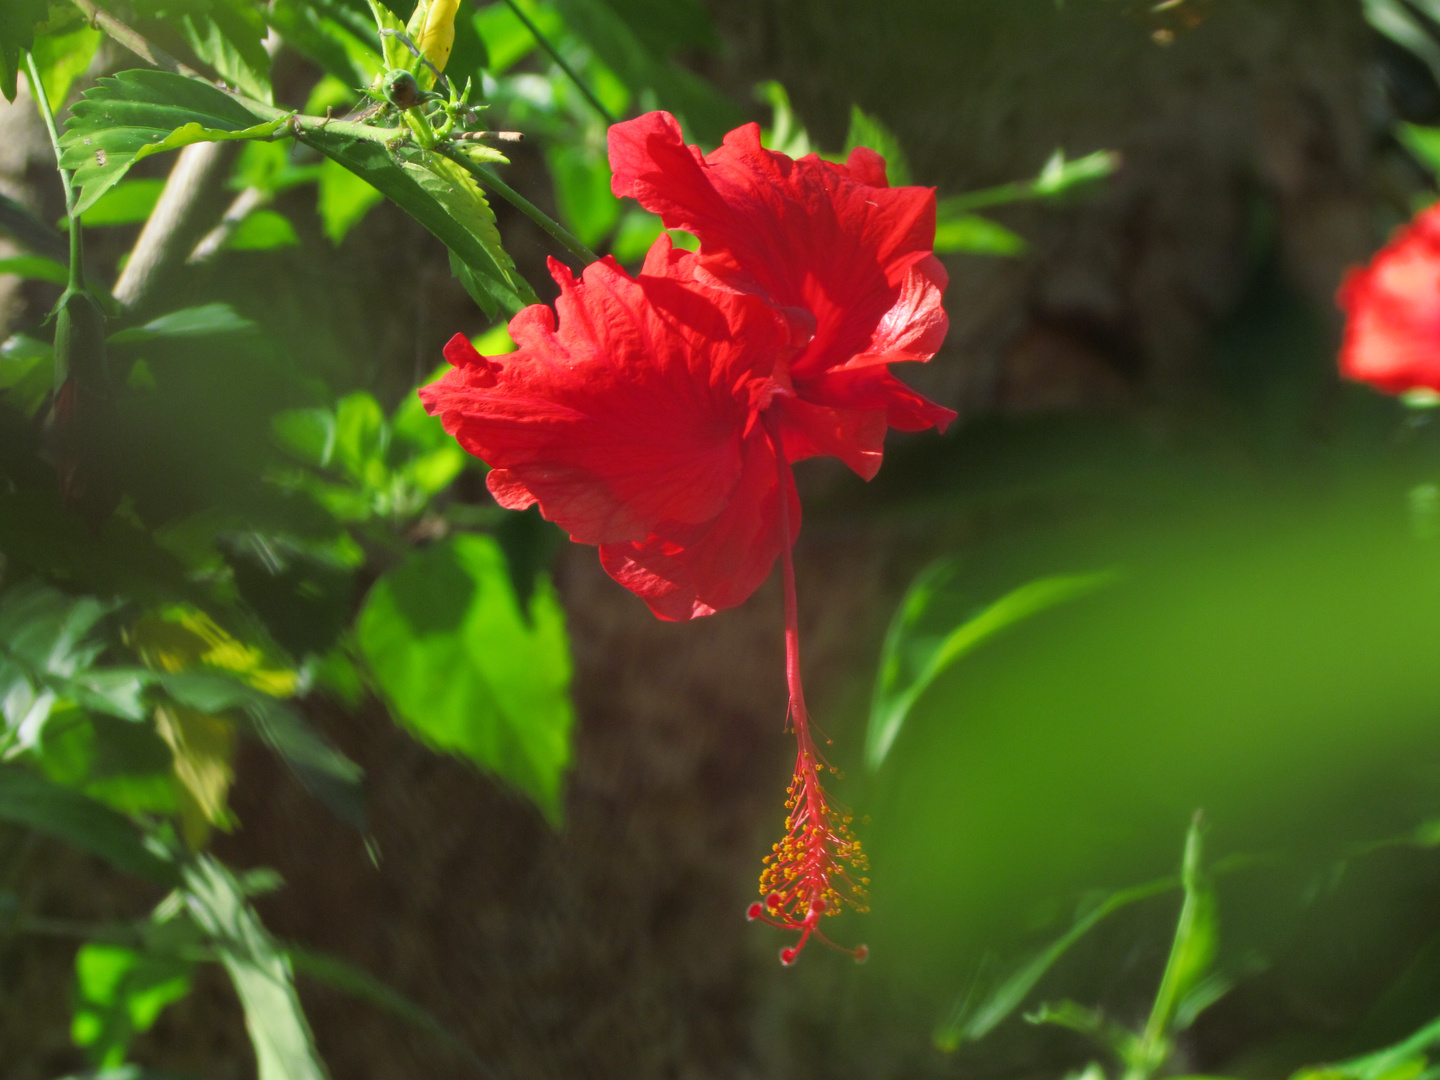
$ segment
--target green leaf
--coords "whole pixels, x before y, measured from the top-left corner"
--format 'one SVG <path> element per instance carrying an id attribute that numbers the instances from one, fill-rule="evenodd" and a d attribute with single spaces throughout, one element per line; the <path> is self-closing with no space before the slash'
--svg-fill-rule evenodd
<path id="1" fill-rule="evenodd" d="M 35 26 L 46 19 L 48 12 L 48 0 L 5 0 L 0 6 L 0 90 L 8 101 L 14 102 L 17 90 L 17 79 L 22 51 L 29 51 L 33 46 Z"/>
<path id="2" fill-rule="evenodd" d="M 1109 151 L 1098 151 L 1075 160 L 1067 160 L 1062 149 L 1057 149 L 1035 179 L 1005 184 L 990 188 L 948 197 L 939 201 L 937 211 L 940 221 L 956 218 L 980 208 L 1024 201 L 1053 200 L 1112 175 L 1121 165 L 1120 154 Z"/>
<path id="3" fill-rule="evenodd" d="M 257 1060 L 259 1080 L 324 1080 L 328 1074 L 320 1059 L 294 985 L 290 961 L 267 932 L 245 897 L 244 889 L 231 872 L 209 856 L 201 856 L 184 870 L 183 898 L 190 915 L 210 939 L 228 973 L 244 1009 L 246 1025 Z"/>
<path id="4" fill-rule="evenodd" d="M 938 1049 L 952 1053 L 962 1045 L 982 1039 L 1021 1005 L 1041 979 L 1070 948 L 1101 921 L 1121 908 L 1178 887 L 1181 882 L 1172 877 L 1108 894 L 1084 906 L 1072 925 L 1066 932 L 1019 965 L 989 993 L 980 998 L 977 987 L 957 1000 L 946 1018 L 936 1029 L 933 1040 Z M 1054 1021 L 1054 1017 L 1046 1016 L 1046 1022 Z"/>
<path id="5" fill-rule="evenodd" d="M 384 480 L 385 458 L 389 443 L 389 428 L 378 402 L 367 392 L 357 391 L 340 400 L 336 405 L 333 460 L 349 477 L 359 483 L 377 486 Z"/>
<path id="6" fill-rule="evenodd" d="M 886 160 L 887 178 L 891 186 L 907 186 L 913 184 L 912 173 L 906 156 L 895 134 L 878 119 L 865 113 L 857 106 L 852 106 L 849 129 L 847 133 L 844 154 L 846 158 L 857 147 L 865 147 L 874 151 Z"/>
<path id="7" fill-rule="evenodd" d="M 422 151 L 418 160 L 405 162 L 404 167 L 408 175 L 443 208 L 451 220 L 475 242 L 468 249 L 480 253 L 478 259 L 452 247 L 452 254 L 464 264 L 469 274 L 457 274 L 473 298 L 492 319 L 500 308 L 513 315 L 519 308 L 538 301 L 529 285 L 518 273 L 500 238 L 494 213 L 474 177 L 460 165 L 434 152 Z"/>
<path id="8" fill-rule="evenodd" d="M 0 259 L 0 274 L 12 274 L 28 280 L 40 280 L 63 286 L 68 280 L 68 268 L 59 262 L 40 256 L 20 256 Z"/>
<path id="9" fill-rule="evenodd" d="M 500 546 L 490 537 L 463 533 L 446 542 L 415 552 L 375 584 L 357 622 L 357 640 L 369 667 L 402 723 L 426 744 L 467 759 L 505 779 L 532 797 L 553 821 L 559 821 L 561 778 L 569 763 L 573 710 L 568 693 L 571 670 L 562 611 L 547 579 L 541 578 L 526 611 L 519 606 Z"/>
<path id="10" fill-rule="evenodd" d="M 101 1068 L 114 1068 L 122 1064 L 133 1036 L 149 1030 L 165 1007 L 189 994 L 191 964 L 177 958 L 152 954 L 112 944 L 86 943 L 76 954 L 76 998 L 71 1029 L 73 1041 Z"/>
<path id="11" fill-rule="evenodd" d="M 555 0 L 567 27 L 589 44 L 599 58 L 634 92 L 652 91 L 659 106 L 681 117 L 686 129 L 704 143 L 719 143 L 725 134 L 745 121 L 740 108 L 703 78 L 652 49 L 646 39 L 652 35 L 639 29 L 644 19 L 628 22 L 607 0 Z"/>
<path id="12" fill-rule="evenodd" d="M 1130 1060 L 1131 1067 L 1146 1070 L 1143 1075 L 1153 1075 L 1169 1055 L 1172 1024 L 1182 1000 L 1209 975 L 1218 947 L 1218 929 L 1214 894 L 1202 866 L 1203 820 L 1197 812 L 1191 823 L 1187 837 L 1181 873 L 1184 898 L 1169 957 L 1145 1029 Z"/>
<path id="13" fill-rule="evenodd" d="M 602 150 L 593 151 L 583 145 L 560 144 L 551 148 L 546 158 L 556 187 L 556 200 L 564 221 L 583 244 L 593 247 L 615 228 L 621 212 L 621 204 L 611 190 L 611 171 Z"/>
<path id="14" fill-rule="evenodd" d="M 384 65 L 379 53 L 375 29 L 368 19 L 357 18 L 352 8 L 326 0 L 273 0 L 263 11 L 267 21 L 285 41 L 349 87 L 365 86 Z"/>
<path id="15" fill-rule="evenodd" d="M 1400 0 L 1362 0 L 1365 17 L 1372 27 L 1423 61 L 1430 69 L 1435 78 L 1440 78 L 1440 46 L 1426 28 L 1424 17 L 1411 10 Z"/>
<path id="16" fill-rule="evenodd" d="M 490 300 L 487 313 L 498 306 L 512 312 L 534 301 L 534 294 L 499 248 L 494 255 L 485 245 L 498 242 L 498 231 L 491 236 L 493 217 L 487 221 L 488 206 L 461 168 L 448 162 L 443 174 L 413 162 L 404 167 L 396 163 L 378 143 L 357 140 L 323 129 L 307 131 L 304 140 L 355 173 L 418 220 L 484 283 Z M 427 163 L 445 160 L 429 153 L 423 160 Z M 503 266 L 496 261 L 503 255 Z"/>
<path id="17" fill-rule="evenodd" d="M 318 467 L 328 466 L 335 449 L 337 425 L 335 413 L 331 409 L 317 408 L 284 410 L 272 417 L 272 433 L 280 446 L 304 463 Z"/>
<path id="18" fill-rule="evenodd" d="M 64 107 L 75 78 L 86 70 L 94 57 L 103 34 L 84 21 L 75 26 L 62 32 L 41 33 L 35 40 L 32 51 L 48 101 L 57 112 Z"/>
<path id="19" fill-rule="evenodd" d="M 228 304 L 217 302 L 183 309 L 159 316 L 139 327 L 128 328 L 111 335 L 107 340 L 109 345 L 124 345 L 153 342 L 168 339 L 254 333 L 258 329 L 256 324 L 240 315 Z"/>
<path id="20" fill-rule="evenodd" d="M 91 798 L 16 766 L 0 765 L 0 819 L 29 827 L 99 856 L 118 868 L 166 886 L 174 885 L 177 877 L 173 864 L 154 853 L 133 824 L 126 818 Z"/>
<path id="21" fill-rule="evenodd" d="M 937 219 L 934 251 L 938 253 L 964 253 L 1004 256 L 1012 256 L 1024 253 L 1028 248 L 1026 241 L 1009 229 L 976 214 L 965 214 Z"/>
<path id="22" fill-rule="evenodd" d="M 866 738 L 866 761 L 871 769 L 878 769 L 890 751 L 913 705 L 941 673 L 998 633 L 1040 612 L 1091 593 L 1118 580 L 1115 572 L 1042 578 L 1018 587 L 935 640 L 925 639 L 919 632 L 920 623 L 956 570 L 953 560 L 942 560 L 927 568 L 911 586 L 893 618 L 881 651 L 880 667 L 873 693 Z"/>
<path id="23" fill-rule="evenodd" d="M 0 401 L 16 409 L 28 418 L 33 417 L 48 398 L 53 387 L 53 350 L 51 345 L 22 334 L 14 334 L 0 346 Z"/>
<path id="24" fill-rule="evenodd" d="M 257 209 L 246 216 L 226 241 L 225 247 L 230 250 L 271 250 L 300 244 L 299 238 L 289 219 L 279 212 L 268 209 Z"/>
<path id="25" fill-rule="evenodd" d="M 101 80 L 75 104 L 61 139 L 61 165 L 75 170 L 75 182 L 82 189 L 75 211 L 82 214 L 137 161 L 160 152 L 203 141 L 262 138 L 272 135 L 288 122 L 288 116 L 265 120 L 249 111 L 233 97 L 205 83 L 163 71 L 132 70 Z"/>
<path id="26" fill-rule="evenodd" d="M 67 679 L 91 664 L 105 646 L 94 633 L 96 626 L 115 607 L 88 597 L 73 598 L 40 583 L 27 582 L 7 590 L 0 598 L 0 705 L 8 737 L 23 748 L 36 745 L 56 697 L 51 681 Z"/>
<path id="27" fill-rule="evenodd" d="M 489 62 L 486 69 L 493 75 L 502 74 L 528 55 L 539 43 L 504 0 L 483 6 L 473 17 L 474 28 L 486 46 Z M 565 29 L 561 15 L 550 5 L 529 0 L 520 0 L 520 7 L 541 32 L 552 41 Z"/>
<path id="28" fill-rule="evenodd" d="M 83 214 L 82 223 L 86 226 L 126 225 L 144 221 L 149 217 L 165 185 L 165 180 L 157 178 L 123 180 L 109 189 Z"/>
<path id="29" fill-rule="evenodd" d="M 271 102 L 270 59 L 263 43 L 268 30 L 259 6 L 247 0 L 206 0 L 203 6 L 183 16 L 179 24 L 186 39 L 198 57 L 214 68 L 225 82 L 251 97 L 267 103 Z"/>
<path id="30" fill-rule="evenodd" d="M 327 158 L 320 164 L 318 182 L 318 209 L 326 237 L 337 247 L 354 226 L 360 222 L 369 211 L 383 200 L 384 195 L 364 179 L 335 160 Z"/>
<path id="31" fill-rule="evenodd" d="M 788 93 L 781 82 L 772 80 L 759 83 L 755 88 L 755 96 L 759 101 L 772 107 L 772 125 L 764 134 L 764 145 L 768 148 L 795 158 L 802 157 L 815 149 L 805 128 L 793 112 Z"/>

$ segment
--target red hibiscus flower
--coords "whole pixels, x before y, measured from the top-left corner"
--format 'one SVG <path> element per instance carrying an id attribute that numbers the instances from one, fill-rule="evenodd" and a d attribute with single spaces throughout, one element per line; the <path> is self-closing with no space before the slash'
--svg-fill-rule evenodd
<path id="1" fill-rule="evenodd" d="M 1368 266 L 1349 271 L 1336 298 L 1348 316 L 1340 355 L 1340 371 L 1345 377 L 1368 383 L 1386 393 L 1398 394 L 1421 388 L 1440 392 L 1440 204 L 1422 212 L 1378 253 Z"/>
<path id="2" fill-rule="evenodd" d="M 754 125 L 732 133 L 709 159 L 684 146 L 673 117 L 651 114 L 610 130 L 616 191 L 631 191 L 673 224 L 701 236 L 700 254 L 676 251 L 662 235 L 634 278 L 608 258 L 587 267 L 579 280 L 553 260 L 550 269 L 562 292 L 553 312 L 542 304 L 526 308 L 509 324 L 517 351 L 485 359 L 459 334 L 444 349 L 455 370 L 421 391 L 423 402 L 466 449 L 491 465 L 487 483 L 501 505 L 517 509 L 535 505 L 579 542 L 598 545 L 603 567 L 664 619 L 683 620 L 739 605 L 766 579 L 778 555 L 783 567 L 790 718 L 798 744 L 784 837 L 767 861 L 760 880 L 764 900 L 749 915 L 801 934 L 780 956 L 788 965 L 812 936 L 836 947 L 818 928 L 821 917 L 865 906 L 865 855 L 819 781 L 825 764 L 812 738 L 800 675 L 797 603 L 791 550 L 801 519 L 790 463 L 810 456 L 835 455 L 867 479 L 878 469 L 886 428 L 944 427 L 955 414 L 916 395 L 890 374 L 888 364 L 933 356 L 948 326 L 939 300 L 946 276 L 933 255 L 934 193 L 928 189 L 886 187 L 882 159 L 857 150 L 846 166 L 764 152 Z M 839 950 L 863 960 L 865 948 Z"/>

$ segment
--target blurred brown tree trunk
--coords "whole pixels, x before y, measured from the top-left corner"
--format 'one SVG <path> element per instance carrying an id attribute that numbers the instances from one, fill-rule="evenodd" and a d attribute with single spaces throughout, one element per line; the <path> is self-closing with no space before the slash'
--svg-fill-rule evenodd
<path id="1" fill-rule="evenodd" d="M 368 770 L 379 866 L 259 752 L 246 755 L 235 803 L 244 828 L 220 846 L 228 859 L 280 868 L 289 886 L 263 908 L 277 933 L 349 958 L 433 1010 L 506 1079 L 846 1076 L 874 1067 L 797 1052 L 825 1028 L 800 1002 L 838 961 L 816 951 L 805 974 L 779 969 L 773 934 L 744 924 L 760 856 L 778 827 L 791 747 L 785 735 L 779 598 L 773 582 L 744 608 L 690 625 L 663 625 L 601 573 L 591 550 L 566 549 L 557 564 L 574 642 L 580 726 L 564 831 L 552 834 L 530 807 L 467 768 L 419 749 L 372 706 L 356 717 L 329 716 L 327 727 Z M 1200 24 L 1161 45 L 1145 5 L 1112 0 L 885 0 L 716 0 L 711 6 L 730 52 L 712 75 L 742 97 L 758 78 L 780 79 L 821 144 L 838 150 L 852 102 L 884 119 L 908 148 L 916 179 L 948 194 L 1035 174 L 1053 151 L 1120 150 L 1126 166 L 1100 195 L 1063 207 L 1019 207 L 997 215 L 1032 241 L 1032 254 L 1013 260 L 950 258 L 951 339 L 928 369 L 901 374 L 967 418 L 995 410 L 1139 410 L 1172 419 L 1209 408 L 1208 336 L 1243 288 L 1258 220 L 1269 214 L 1292 287 L 1325 313 L 1342 268 L 1370 251 L 1374 81 L 1359 0 L 1189 0 Z M 895 594 L 927 542 L 866 523 L 811 515 L 798 551 L 808 677 L 822 717 L 862 695 Z M 306 994 L 317 1033 L 337 1080 L 475 1075 L 432 1042 L 366 1007 L 321 991 Z M 147 1044 L 161 1058 L 206 1076 L 243 1076 L 243 1035 L 233 1017 L 217 1024 L 221 990 L 169 1013 Z M 381 359 L 403 379 L 453 331 L 475 321 L 459 298 L 404 325 L 365 329 L 377 342 L 417 336 Z M 346 280 L 362 295 L 393 295 L 393 246 L 383 218 L 369 229 L 375 258 L 347 257 Z M 58 912 L 89 882 L 67 862 L 46 887 Z M 27 1017 L 24 983 L 6 982 L 3 1015 Z M 819 469 L 801 484 L 858 484 Z M 896 1050 L 890 1069 L 906 1073 L 916 1048 Z M 420 270 L 431 283 L 445 276 L 440 258 Z M 858 747 L 837 747 L 840 761 L 858 760 Z M 539 281 L 537 243 L 525 269 Z"/>

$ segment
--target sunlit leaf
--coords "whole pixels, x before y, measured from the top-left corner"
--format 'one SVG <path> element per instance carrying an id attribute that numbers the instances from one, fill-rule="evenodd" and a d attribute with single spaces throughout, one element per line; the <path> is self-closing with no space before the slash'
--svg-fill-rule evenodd
<path id="1" fill-rule="evenodd" d="M 326 237 L 337 247 L 352 228 L 360 222 L 369 211 L 383 200 L 384 195 L 369 183 L 334 160 L 327 158 L 320 165 L 318 185 L 318 209 Z"/>
<path id="2" fill-rule="evenodd" d="M 110 188 L 83 214 L 82 221 L 85 226 L 125 225 L 145 221 L 153 209 L 165 185 L 164 179 L 147 178 L 124 180 Z"/>
<path id="3" fill-rule="evenodd" d="M 500 546 L 490 537 L 464 534 L 414 553 L 375 584 L 357 622 L 358 643 L 377 682 L 404 725 L 426 744 L 469 760 L 507 780 L 532 797 L 554 821 L 559 819 L 561 778 L 569 763 L 573 708 L 569 699 L 570 663 L 562 611 L 547 580 L 540 580 L 526 611 L 517 600 Z"/>
<path id="4" fill-rule="evenodd" d="M 72 1038 L 100 1068 L 112 1069 L 121 1066 L 132 1038 L 150 1029 L 165 1007 L 189 993 L 191 963 L 172 957 L 161 956 L 111 944 L 86 943 L 76 953 L 76 998 L 71 1027 Z"/>
<path id="5" fill-rule="evenodd" d="M 24 279 L 45 281 L 58 285 L 64 285 L 68 279 L 68 268 L 59 262 L 40 256 L 17 256 L 0 259 L 0 274 L 12 274 Z"/>
<path id="6" fill-rule="evenodd" d="M 968 213 L 937 220 L 934 249 L 938 253 L 961 253 L 1012 256 L 1024 253 L 1028 246 L 1024 239 L 1010 230 L 977 214 Z"/>
<path id="7" fill-rule="evenodd" d="M 103 36 L 101 31 L 82 21 L 62 31 L 43 33 L 37 36 L 32 51 L 48 99 L 55 110 L 60 110 L 66 103 L 74 79 L 87 69 L 94 57 Z"/>
<path id="8" fill-rule="evenodd" d="M 300 245 L 299 237 L 289 219 L 279 212 L 268 209 L 258 209 L 245 216 L 226 241 L 225 247 L 230 250 L 260 251 Z"/>
<path id="9" fill-rule="evenodd" d="M 537 45 L 536 39 L 504 0 L 482 6 L 473 17 L 474 28 L 485 44 L 489 60 L 487 70 L 494 75 L 502 74 L 530 53 Z M 530 0 L 520 0 L 520 7 L 541 33 L 552 40 L 563 30 L 564 24 L 559 14 L 551 5 Z"/>
<path id="10" fill-rule="evenodd" d="M 564 221 L 579 240 L 587 246 L 594 246 L 613 229 L 620 216 L 621 204 L 611 191 L 611 176 L 609 166 L 603 152 L 580 145 L 556 145 L 546 156 L 556 188 L 557 202 Z"/>

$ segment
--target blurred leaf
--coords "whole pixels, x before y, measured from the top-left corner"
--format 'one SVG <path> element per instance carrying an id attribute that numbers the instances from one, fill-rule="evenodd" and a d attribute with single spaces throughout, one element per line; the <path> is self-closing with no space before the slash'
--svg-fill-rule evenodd
<path id="1" fill-rule="evenodd" d="M 275 414 L 272 420 L 272 431 L 278 444 L 301 461 L 319 468 L 328 465 L 335 450 L 337 435 L 337 420 L 335 412 L 327 408 L 314 408 L 287 410 Z"/>
<path id="2" fill-rule="evenodd" d="M 100 1068 L 112 1069 L 122 1064 L 133 1037 L 149 1030 L 165 1007 L 189 994 L 191 963 L 110 944 L 89 943 L 82 945 L 76 956 L 76 997 L 71 1028 L 72 1038 Z"/>
<path id="3" fill-rule="evenodd" d="M 744 122 L 743 112 L 706 80 L 652 49 L 650 28 L 639 29 L 645 23 L 637 4 L 622 4 L 624 11 L 636 19 L 632 24 L 605 0 L 554 0 L 568 29 L 583 39 L 609 68 L 634 92 L 652 91 L 659 106 L 681 117 L 686 129 L 702 143 L 719 143 L 724 134 Z"/>
<path id="4" fill-rule="evenodd" d="M 74 79 L 87 69 L 94 57 L 103 36 L 99 30 L 82 21 L 78 24 L 61 32 L 47 32 L 37 36 L 32 50 L 48 100 L 57 112 L 65 106 Z"/>
<path id="5" fill-rule="evenodd" d="M 999 632 L 1038 613 L 1090 593 L 1117 580 L 1113 572 L 1043 578 L 1018 587 L 938 638 L 922 638 L 916 629 L 955 570 L 954 561 L 941 560 L 922 573 L 911 586 L 893 618 L 884 643 L 871 704 L 866 741 L 866 762 L 873 771 L 883 763 L 915 702 L 942 672 Z"/>
<path id="6" fill-rule="evenodd" d="M 126 225 L 145 221 L 152 211 L 165 185 L 165 180 L 156 178 L 124 180 L 107 190 L 82 216 L 82 222 L 86 227 L 95 226 Z"/>
<path id="7" fill-rule="evenodd" d="M 213 68 L 225 82 L 251 97 L 267 103 L 271 102 L 270 59 L 263 43 L 268 30 L 259 6 L 246 0 L 206 0 L 183 15 L 179 23 L 186 39 L 199 57 Z"/>
<path id="8" fill-rule="evenodd" d="M 133 1064 L 128 1064 L 113 1068 L 89 1071 L 83 1074 L 73 1074 L 59 1079 L 61 1080 L 195 1080 L 192 1077 L 163 1070 L 156 1070 Z"/>
<path id="9" fill-rule="evenodd" d="M 1025 201 L 1056 199 L 1110 176 L 1120 168 L 1122 158 L 1116 152 L 1098 151 L 1075 160 L 1068 160 L 1058 148 L 1035 179 L 1010 183 L 940 199 L 937 205 L 937 220 L 944 221 L 958 219 L 980 208 Z"/>
<path id="10" fill-rule="evenodd" d="M 1021 1005 L 1041 979 L 1072 946 L 1102 920 L 1119 909 L 1178 887 L 1180 883 L 1176 878 L 1166 878 L 1143 885 L 1111 893 L 1084 907 L 1072 925 L 1065 933 L 1022 963 L 982 1000 L 975 1002 L 975 991 L 956 1000 L 948 1017 L 935 1031 L 933 1041 L 937 1048 L 952 1053 L 963 1044 L 980 1040 L 1008 1017 Z"/>
<path id="11" fill-rule="evenodd" d="M 808 133 L 793 112 L 788 93 L 780 82 L 771 80 L 759 83 L 755 89 L 756 99 L 772 107 L 772 125 L 764 134 L 764 144 L 767 148 L 797 159 L 815 150 Z"/>
<path id="12" fill-rule="evenodd" d="M 261 9 L 267 21 L 285 41 L 349 87 L 364 86 L 383 65 L 378 54 L 378 39 L 374 39 L 375 29 L 368 19 L 356 20 L 344 5 L 323 0 L 274 0 Z M 373 54 L 368 63 L 357 63 L 357 55 L 367 51 Z"/>
<path id="13" fill-rule="evenodd" d="M 857 106 L 852 106 L 850 122 L 843 156 L 847 158 L 854 148 L 863 146 L 876 152 L 885 160 L 887 168 L 887 179 L 892 187 L 907 186 L 913 183 L 910 166 L 897 137 L 880 120 L 865 113 Z"/>
<path id="14" fill-rule="evenodd" d="M 245 216 L 226 241 L 225 247 L 230 250 L 271 250 L 283 247 L 299 245 L 300 241 L 292 224 L 284 215 L 276 211 L 262 208 L 256 210 Z"/>
<path id="15" fill-rule="evenodd" d="M 431 1013 L 385 983 L 359 968 L 340 959 L 323 953 L 292 947 L 286 953 L 296 972 L 382 1009 L 434 1037 L 479 1068 L 484 1069 L 484 1064 L 467 1044 L 453 1033 Z"/>
<path id="16" fill-rule="evenodd" d="M 326 237 L 337 247 L 354 226 L 360 222 L 369 211 L 383 200 L 384 195 L 337 161 L 327 158 L 320 164 L 318 186 L 318 209 Z"/>
<path id="17" fill-rule="evenodd" d="M 0 819 L 27 826 L 99 856 L 118 868 L 166 886 L 173 885 L 177 879 L 174 865 L 152 852 L 136 828 L 128 819 L 90 798 L 16 766 L 0 765 Z"/>
<path id="18" fill-rule="evenodd" d="M 110 346 L 152 342 L 163 339 L 254 333 L 257 328 L 255 323 L 239 315 L 227 304 L 217 302 L 171 312 L 151 320 L 142 326 L 129 328 L 111 335 L 108 339 Z"/>
<path id="19" fill-rule="evenodd" d="M 185 707 L 164 705 L 156 709 L 156 728 L 172 751 L 174 772 L 182 793 L 180 809 L 184 839 L 191 850 L 201 850 L 208 841 L 210 826 L 228 830 L 233 821 L 228 808 L 228 794 L 234 778 L 232 763 L 235 751 L 236 725 L 223 715 L 216 715 Z"/>
<path id="20" fill-rule="evenodd" d="M 53 348 L 51 344 L 17 333 L 0 345 L 0 400 L 16 409 L 28 418 L 34 416 L 50 395 L 53 385 Z"/>
<path id="21" fill-rule="evenodd" d="M 1396 134 L 1400 141 L 1413 155 L 1418 161 L 1434 175 L 1440 175 L 1440 128 L 1423 126 L 1411 123 L 1402 122 L 1396 125 Z"/>
<path id="22" fill-rule="evenodd" d="M 555 184 L 557 201 L 563 219 L 580 241 L 587 246 L 594 246 L 613 229 L 620 216 L 621 204 L 611 191 L 611 175 L 609 165 L 602 151 L 575 144 L 561 144 L 552 147 L 547 154 L 547 161 Z"/>
<path id="23" fill-rule="evenodd" d="M 1029 247 L 1024 239 L 999 224 L 975 214 L 963 214 L 937 221 L 934 248 L 935 253 L 964 253 L 1009 256 L 1023 254 Z"/>
<path id="24" fill-rule="evenodd" d="M 467 759 L 509 781 L 533 798 L 552 821 L 559 822 L 561 778 L 569 763 L 573 708 L 569 698 L 570 662 L 562 612 L 548 581 L 540 580 L 526 612 L 519 607 L 499 545 L 490 537 L 463 534 L 412 554 L 375 584 L 357 622 L 357 640 L 371 670 L 404 725 L 426 744 Z"/>
<path id="25" fill-rule="evenodd" d="M 1106 1017 L 1100 1010 L 1086 1008 L 1073 1001 L 1064 1000 L 1057 1003 L 1044 1003 L 1035 1013 L 1026 1015 L 1027 1022 L 1034 1024 L 1049 1024 L 1064 1027 L 1086 1036 L 1124 1061 L 1133 1056 L 1136 1039 L 1134 1035 Z"/>
<path id="26" fill-rule="evenodd" d="M 75 170 L 75 183 L 82 189 L 74 211 L 82 215 L 139 160 L 160 152 L 203 141 L 268 137 L 288 121 L 286 117 L 263 121 L 228 94 L 206 84 L 164 71 L 130 70 L 101 80 L 74 105 L 61 140 L 61 165 Z"/>
<path id="27" fill-rule="evenodd" d="M 530 53 L 537 45 L 537 41 L 504 0 L 482 6 L 473 17 L 474 28 L 485 44 L 489 61 L 486 68 L 493 76 L 502 74 Z M 530 0 L 519 0 L 520 6 L 527 16 L 546 37 L 553 41 L 564 30 L 564 23 L 559 14 L 551 5 Z"/>
<path id="28" fill-rule="evenodd" d="M 390 434 L 388 425 L 377 401 L 367 392 L 357 391 L 340 400 L 335 409 L 334 463 L 355 481 L 378 485 L 383 478 Z"/>
<path id="29" fill-rule="evenodd" d="M 0 274 L 13 274 L 24 279 L 45 281 L 58 285 L 64 285 L 68 279 L 68 268 L 59 262 L 40 256 L 18 256 L 0 259 Z M 3 385 L 4 376 L 0 374 L 0 385 Z"/>
<path id="30" fill-rule="evenodd" d="M 194 921 L 205 931 L 229 974 L 244 1009 L 246 1025 L 257 1060 L 259 1080 L 323 1080 L 328 1075 L 318 1055 L 293 982 L 290 961 L 269 935 L 247 901 L 243 888 L 230 871 L 208 856 L 200 856 L 184 870 L 184 902 Z"/>
<path id="31" fill-rule="evenodd" d="M 1430 69 L 1436 79 L 1440 81 L 1440 44 L 1428 31 L 1424 23 L 1424 16 L 1408 7 L 1404 0 L 1362 0 L 1365 17 L 1372 27 L 1423 61 Z M 1431 18 L 1440 17 L 1440 12 L 1428 11 Z M 1427 0 L 1417 0 L 1423 6 Z"/>
<path id="32" fill-rule="evenodd" d="M 1192 820 L 1187 836 L 1181 874 L 1184 899 L 1170 953 L 1145 1029 L 1129 1060 L 1130 1068 L 1146 1076 L 1153 1075 L 1169 1056 L 1172 1025 L 1181 1003 L 1208 976 L 1218 949 L 1218 935 L 1216 905 L 1213 891 L 1202 867 L 1203 820 L 1198 812 Z"/>
<path id="33" fill-rule="evenodd" d="M 17 90 L 17 79 L 21 64 L 20 53 L 32 49 L 35 26 L 46 19 L 48 12 L 48 0 L 7 0 L 0 4 L 0 91 L 8 101 L 14 102 Z"/>

